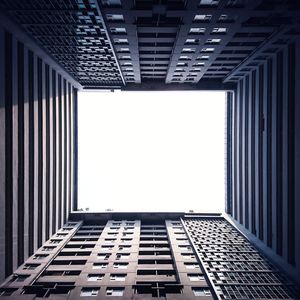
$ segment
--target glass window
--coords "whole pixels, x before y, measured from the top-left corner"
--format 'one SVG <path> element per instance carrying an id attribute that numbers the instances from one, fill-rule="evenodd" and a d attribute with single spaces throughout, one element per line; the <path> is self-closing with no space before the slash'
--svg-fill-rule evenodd
<path id="1" fill-rule="evenodd" d="M 116 287 L 112 287 L 114 288 L 107 288 L 106 293 L 107 296 L 123 296 L 124 290 L 124 288 Z"/>
<path id="2" fill-rule="evenodd" d="M 80 296 L 83 297 L 97 296 L 100 289 L 101 288 L 82 288 Z"/>
<path id="3" fill-rule="evenodd" d="M 211 293 L 209 289 L 207 288 L 196 287 L 191 289 L 193 290 L 195 296 L 211 296 Z"/>

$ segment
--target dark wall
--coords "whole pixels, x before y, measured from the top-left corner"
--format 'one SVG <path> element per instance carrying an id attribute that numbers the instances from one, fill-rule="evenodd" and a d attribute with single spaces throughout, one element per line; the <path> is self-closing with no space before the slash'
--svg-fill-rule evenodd
<path id="1" fill-rule="evenodd" d="M 227 149 L 230 153 L 227 160 L 228 187 L 227 192 L 227 212 L 240 224 L 286 262 L 300 270 L 300 226 L 299 222 L 300 208 L 300 160 L 300 89 L 299 85 L 300 61 L 299 55 L 300 51 L 299 41 L 288 45 L 281 46 L 279 50 L 273 53 L 267 53 L 256 67 L 238 81 L 237 88 L 234 94 L 228 94 L 228 120 L 227 125 L 230 129 L 227 135 L 228 140 Z"/>
<path id="2" fill-rule="evenodd" d="M 67 77 L 65 73 L 33 43 L 20 35 L 17 30 L 9 24 L 0 24 L 0 193 L 0 282 L 14 270 L 66 222 L 74 195 L 74 159 L 75 134 L 76 129 L 74 120 L 77 97 L 77 90 L 72 79 Z"/>

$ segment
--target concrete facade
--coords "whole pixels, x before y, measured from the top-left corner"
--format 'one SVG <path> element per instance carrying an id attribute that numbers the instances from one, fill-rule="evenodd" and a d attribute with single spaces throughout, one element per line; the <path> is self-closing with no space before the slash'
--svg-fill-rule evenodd
<path id="1" fill-rule="evenodd" d="M 164 214 L 147 215 L 141 219 L 134 219 L 132 214 L 124 214 L 125 220 L 115 215 L 116 219 L 106 221 L 106 217 L 100 214 L 94 216 L 88 221 L 69 221 L 12 275 L 0 287 L 0 296 L 16 299 L 36 299 L 43 296 L 52 299 L 85 299 L 91 297 L 102 299 L 249 299 L 297 299 L 300 295 L 299 289 L 278 269 L 256 250 L 238 230 L 220 215 L 183 215 L 179 218 L 174 215 L 172 219 L 165 219 Z"/>

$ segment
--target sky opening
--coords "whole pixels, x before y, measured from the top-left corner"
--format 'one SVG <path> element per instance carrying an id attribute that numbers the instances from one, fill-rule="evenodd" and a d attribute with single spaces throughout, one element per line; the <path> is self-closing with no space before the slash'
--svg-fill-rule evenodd
<path id="1" fill-rule="evenodd" d="M 223 212 L 225 204 L 224 165 L 225 92 L 176 91 L 148 92 L 116 92 L 79 92 L 78 102 L 78 209 L 100 212 L 108 211 L 123 212 Z"/>

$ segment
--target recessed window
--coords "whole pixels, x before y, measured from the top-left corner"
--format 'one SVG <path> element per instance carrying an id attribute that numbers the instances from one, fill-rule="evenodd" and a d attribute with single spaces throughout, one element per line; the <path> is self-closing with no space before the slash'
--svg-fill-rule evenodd
<path id="1" fill-rule="evenodd" d="M 118 260 L 129 259 L 130 254 L 128 253 L 117 253 L 116 258 Z"/>
<path id="2" fill-rule="evenodd" d="M 212 16 L 213 15 L 195 15 L 194 20 L 196 22 L 209 22 L 211 20 Z"/>
<path id="3" fill-rule="evenodd" d="M 130 52 L 129 48 L 120 48 L 116 51 L 119 52 Z"/>
<path id="4" fill-rule="evenodd" d="M 219 0 L 200 0 L 199 5 L 200 6 L 217 6 L 219 2 Z"/>
<path id="5" fill-rule="evenodd" d="M 126 277 L 126 274 L 111 274 L 110 276 L 110 280 L 113 281 L 125 281 Z"/>
<path id="6" fill-rule="evenodd" d="M 115 38 L 114 41 L 115 44 L 128 44 L 128 39 L 124 38 Z M 127 48 L 128 50 L 130 49 L 128 48 Z"/>
<path id="7" fill-rule="evenodd" d="M 93 269 L 103 269 L 107 268 L 108 264 L 109 263 L 94 263 L 93 265 Z"/>
<path id="8" fill-rule="evenodd" d="M 180 255 L 182 255 L 184 259 L 194 259 L 195 257 L 195 255 L 187 253 L 183 253 Z"/>
<path id="9" fill-rule="evenodd" d="M 110 287 L 112 288 L 107 288 L 106 293 L 107 296 L 123 296 L 124 292 L 124 288 L 118 287 Z"/>
<path id="10" fill-rule="evenodd" d="M 205 280 L 204 275 L 200 274 L 188 274 L 188 276 L 191 282 L 192 281 L 203 281 Z"/>
<path id="11" fill-rule="evenodd" d="M 225 34 L 227 31 L 227 29 L 225 28 L 213 28 L 212 33 L 213 34 Z"/>
<path id="12" fill-rule="evenodd" d="M 191 57 L 190 56 L 182 55 L 179 57 L 179 60 L 191 60 Z"/>
<path id="13" fill-rule="evenodd" d="M 103 279 L 104 275 L 105 274 L 89 274 L 87 278 L 87 281 L 91 281 L 95 282 L 100 281 Z"/>
<path id="14" fill-rule="evenodd" d="M 200 268 L 199 264 L 195 263 L 184 263 L 185 267 L 188 269 L 200 269 Z"/>
<path id="15" fill-rule="evenodd" d="M 187 66 L 187 63 L 182 62 L 178 62 L 177 65 L 178 66 Z"/>
<path id="16" fill-rule="evenodd" d="M 41 260 L 47 257 L 49 255 L 47 254 L 36 254 L 35 256 L 34 254 L 33 260 Z"/>
<path id="17" fill-rule="evenodd" d="M 202 56 L 198 56 L 197 59 L 198 60 L 208 60 L 209 59 L 209 55 L 200 55 Z"/>
<path id="18" fill-rule="evenodd" d="M 100 288 L 82 288 L 80 295 L 82 297 L 88 297 L 97 296 L 99 292 Z"/>
<path id="19" fill-rule="evenodd" d="M 111 33 L 116 34 L 126 34 L 126 28 L 118 27 L 113 27 L 111 28 L 110 29 Z"/>
<path id="20" fill-rule="evenodd" d="M 97 258 L 101 260 L 108 260 L 111 254 L 107 253 L 102 253 L 104 254 L 101 253 L 97 255 Z"/>
<path id="21" fill-rule="evenodd" d="M 212 39 L 207 39 L 206 44 L 219 44 L 221 41 L 222 40 L 218 38 L 214 38 Z"/>
<path id="22" fill-rule="evenodd" d="M 214 51 L 215 49 L 216 48 L 208 47 L 207 48 L 203 48 L 202 47 L 201 52 L 210 53 Z"/>
<path id="23" fill-rule="evenodd" d="M 131 245 L 122 245 L 124 246 L 119 246 L 118 250 L 120 251 L 124 251 L 130 249 L 131 247 Z"/>
<path id="24" fill-rule="evenodd" d="M 192 29 L 191 27 L 189 33 L 192 34 L 204 34 L 206 29 L 204 28 L 193 27 Z"/>
<path id="25" fill-rule="evenodd" d="M 194 39 L 190 38 L 188 39 L 186 39 L 185 43 L 186 45 L 193 44 L 197 44 L 199 40 L 198 39 Z"/>
<path id="26" fill-rule="evenodd" d="M 17 275 L 13 277 L 12 281 L 15 282 L 23 282 L 30 276 L 28 275 Z"/>
<path id="27" fill-rule="evenodd" d="M 182 51 L 182 53 L 194 53 L 195 52 L 195 48 L 183 48 Z"/>
<path id="28" fill-rule="evenodd" d="M 123 22 L 124 20 L 124 16 L 121 14 L 107 14 L 106 17 L 108 21 L 115 22 Z"/>
<path id="29" fill-rule="evenodd" d="M 195 296 L 211 296 L 211 293 L 209 289 L 207 288 L 197 287 L 192 288 L 193 291 Z"/>
<path id="30" fill-rule="evenodd" d="M 114 269 L 127 269 L 128 265 L 128 263 L 114 263 L 113 266 Z"/>
<path id="31" fill-rule="evenodd" d="M 33 270 L 37 268 L 37 267 L 41 265 L 37 264 L 25 264 L 23 268 L 23 270 Z"/>

